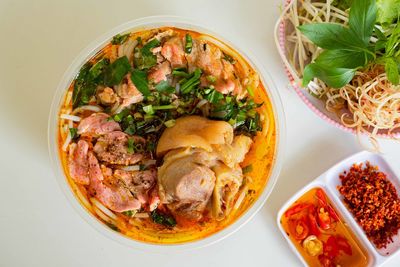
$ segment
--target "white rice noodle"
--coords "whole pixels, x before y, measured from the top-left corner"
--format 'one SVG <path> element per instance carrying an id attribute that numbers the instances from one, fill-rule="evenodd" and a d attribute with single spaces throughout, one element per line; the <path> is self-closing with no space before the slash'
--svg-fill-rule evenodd
<path id="1" fill-rule="evenodd" d="M 69 145 L 72 139 L 72 137 L 70 131 L 68 131 L 67 136 L 63 144 L 62 149 L 65 153 L 66 152 Z"/>
<path id="2" fill-rule="evenodd" d="M 101 210 L 96 207 L 93 208 L 93 209 L 96 214 L 104 221 L 108 223 L 116 225 L 115 224 L 115 220 L 112 219 L 104 214 Z"/>
<path id="3" fill-rule="evenodd" d="M 149 218 L 149 214 L 144 212 L 140 213 L 136 213 L 134 216 L 134 218 Z"/>
<path id="4" fill-rule="evenodd" d="M 85 110 L 96 112 L 99 112 L 103 110 L 101 107 L 94 105 L 84 105 L 86 106 L 81 106 L 73 110 L 72 113 L 74 115 L 81 112 Z"/>
<path id="5" fill-rule="evenodd" d="M 245 185 L 244 186 L 241 191 L 238 198 L 237 199 L 234 205 L 233 209 L 236 210 L 239 208 L 243 201 L 247 193 L 248 187 L 249 186 Z"/>
<path id="6" fill-rule="evenodd" d="M 73 188 L 73 189 L 76 194 L 78 198 L 81 202 L 88 210 L 92 210 L 93 208 L 86 196 L 84 196 L 84 195 L 78 186 L 73 182 L 71 183 Z"/>
<path id="7" fill-rule="evenodd" d="M 99 209 L 105 214 L 111 218 L 115 220 L 117 219 L 117 217 L 112 211 L 107 208 L 102 204 L 95 198 L 91 198 L 90 200 L 93 204 L 94 205 Z"/>
<path id="8" fill-rule="evenodd" d="M 126 166 L 121 168 L 122 170 L 127 171 L 138 171 L 140 170 L 140 166 L 138 165 L 129 165 L 131 166 Z"/>
<path id="9" fill-rule="evenodd" d="M 60 117 L 62 119 L 73 121 L 78 122 L 81 120 L 81 117 L 75 115 L 65 114 L 61 114 Z"/>
<path id="10" fill-rule="evenodd" d="M 69 105 L 72 98 L 72 91 L 68 91 L 66 95 L 64 106 L 68 106 Z"/>

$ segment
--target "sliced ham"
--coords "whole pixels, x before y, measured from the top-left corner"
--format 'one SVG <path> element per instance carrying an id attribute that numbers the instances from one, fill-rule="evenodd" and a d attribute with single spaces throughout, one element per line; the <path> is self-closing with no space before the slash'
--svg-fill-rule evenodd
<path id="1" fill-rule="evenodd" d="M 68 163 L 69 172 L 71 177 L 76 183 L 80 184 L 85 185 L 89 184 L 88 169 L 88 152 L 89 146 L 87 142 L 83 140 L 79 140 L 77 144 L 75 143 L 71 144 L 69 152 Z"/>
<path id="2" fill-rule="evenodd" d="M 109 163 L 114 164 L 131 165 L 136 163 L 140 161 L 143 157 L 143 155 L 139 153 L 130 153 L 128 150 L 128 142 L 129 138 L 133 138 L 135 144 L 141 144 L 145 141 L 143 138 L 135 136 L 136 137 L 131 137 L 125 133 L 118 131 L 114 131 L 106 134 L 100 137 L 97 141 L 93 149 L 97 156 L 99 160 Z"/>
<path id="3" fill-rule="evenodd" d="M 117 122 L 113 121 L 109 121 L 110 116 L 104 113 L 95 113 L 85 118 L 79 123 L 78 128 L 78 134 L 90 136 L 97 137 L 101 135 L 106 134 L 110 132 L 122 130 L 120 126 Z"/>
<path id="4" fill-rule="evenodd" d="M 90 193 L 100 201 L 104 205 L 110 209 L 116 212 L 121 212 L 131 210 L 136 210 L 140 209 L 141 205 L 139 201 L 133 197 L 129 190 L 122 185 L 117 180 L 112 177 L 104 178 L 97 159 L 93 153 L 89 152 L 88 154 L 89 170 L 90 186 L 89 184 Z"/>

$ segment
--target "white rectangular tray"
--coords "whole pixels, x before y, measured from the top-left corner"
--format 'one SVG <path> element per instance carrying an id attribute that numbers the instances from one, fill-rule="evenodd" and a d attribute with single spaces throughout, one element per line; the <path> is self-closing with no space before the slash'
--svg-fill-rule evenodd
<path id="1" fill-rule="evenodd" d="M 400 231 L 393 238 L 393 243 L 391 243 L 384 249 L 377 249 L 369 240 L 361 227 L 347 208 L 343 202 L 343 199 L 337 188 L 341 183 L 339 177 L 344 171 L 348 171 L 353 164 L 365 163 L 367 160 L 373 165 L 379 167 L 379 171 L 384 172 L 395 187 L 398 193 L 400 192 L 400 183 L 399 176 L 395 174 L 393 170 L 382 156 L 365 151 L 353 155 L 343 160 L 332 167 L 313 181 L 304 187 L 291 197 L 282 207 L 278 212 L 277 221 L 278 227 L 293 251 L 299 258 L 304 265 L 307 266 L 307 264 L 293 243 L 287 235 L 280 222 L 281 218 L 284 213 L 294 202 L 311 189 L 317 187 L 323 188 L 335 209 L 341 216 L 344 222 L 355 235 L 358 239 L 362 246 L 366 249 L 369 256 L 369 266 L 380 266 L 392 256 L 400 252 Z"/>

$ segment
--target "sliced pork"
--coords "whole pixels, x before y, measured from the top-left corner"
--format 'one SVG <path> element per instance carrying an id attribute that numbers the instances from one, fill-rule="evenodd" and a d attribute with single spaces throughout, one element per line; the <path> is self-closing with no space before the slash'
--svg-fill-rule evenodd
<path id="1" fill-rule="evenodd" d="M 105 178 L 100 167 L 97 159 L 93 153 L 89 151 L 88 155 L 90 184 L 89 187 L 90 193 L 94 196 L 104 205 L 110 209 L 117 212 L 121 212 L 131 210 L 136 210 L 140 209 L 141 205 L 140 200 L 135 199 L 129 190 L 117 179 L 112 176 Z"/>
<path id="2" fill-rule="evenodd" d="M 89 165 L 88 164 L 88 154 L 89 144 L 83 140 L 79 140 L 77 144 L 75 143 L 71 144 L 69 150 L 68 164 L 69 172 L 71 177 L 76 183 L 80 184 L 85 185 L 89 184 L 88 169 Z"/>
<path id="3" fill-rule="evenodd" d="M 109 163 L 114 164 L 128 165 L 138 163 L 143 157 L 143 155 L 139 153 L 135 153 L 134 151 L 129 151 L 128 144 L 129 139 L 133 140 L 133 145 L 136 146 L 144 143 L 144 139 L 140 137 L 130 136 L 120 131 L 116 131 L 114 132 L 108 133 L 100 137 L 97 141 L 93 149 L 97 156 L 99 160 Z"/>
<path id="4" fill-rule="evenodd" d="M 110 116 L 104 113 L 95 113 L 85 118 L 79 123 L 78 128 L 78 134 L 83 135 L 91 136 L 95 137 L 115 131 L 120 131 L 121 129 L 120 125 L 117 122 L 109 120 Z"/>

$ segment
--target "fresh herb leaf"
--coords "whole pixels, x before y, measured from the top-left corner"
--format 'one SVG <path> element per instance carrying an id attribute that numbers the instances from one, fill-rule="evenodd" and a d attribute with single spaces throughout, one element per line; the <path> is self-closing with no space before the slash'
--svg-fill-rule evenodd
<path id="1" fill-rule="evenodd" d="M 157 209 L 155 210 L 153 210 L 150 215 L 151 215 L 152 220 L 156 223 L 159 224 L 169 227 L 174 227 L 176 224 L 176 222 L 174 218 L 170 215 L 160 213 Z"/>
<path id="2" fill-rule="evenodd" d="M 119 232 L 119 229 L 115 224 L 106 222 L 106 225 L 113 230 L 117 232 Z"/>
<path id="3" fill-rule="evenodd" d="M 87 64 L 83 65 L 79 72 L 77 77 L 74 82 L 74 86 L 72 98 L 73 107 L 75 108 L 78 106 L 83 105 L 88 103 L 90 98 L 94 93 L 93 85 L 91 84 L 89 71 L 91 67 L 91 63 L 85 63 Z"/>
<path id="4" fill-rule="evenodd" d="M 131 67 L 131 66 L 127 57 L 125 56 L 124 56 L 117 59 L 112 63 L 109 65 L 105 71 L 104 77 L 104 81 L 105 85 L 110 86 L 112 86 L 120 84 L 125 75 L 130 71 Z"/>
<path id="5" fill-rule="evenodd" d="M 185 37 L 185 42 L 186 40 L 185 47 L 185 52 L 189 54 L 191 53 L 193 44 L 192 38 L 190 34 L 186 34 Z"/>
<path id="6" fill-rule="evenodd" d="M 130 35 L 130 33 L 126 33 L 128 34 L 122 34 L 124 35 L 119 34 L 115 35 L 112 40 L 111 42 L 113 45 L 122 44 L 125 42 L 126 42 Z"/>
<path id="7" fill-rule="evenodd" d="M 324 49 L 337 49 L 360 50 L 364 50 L 365 46 L 364 42 L 353 33 L 353 31 L 348 28 L 338 24 L 328 23 L 315 23 L 311 24 L 306 24 L 298 27 L 301 32 L 316 45 Z"/>
<path id="8" fill-rule="evenodd" d="M 394 22 L 396 19 L 399 20 L 400 15 L 400 0 L 376 0 L 377 10 L 378 11 L 377 22 L 378 22 L 383 25 L 388 25 Z"/>
<path id="9" fill-rule="evenodd" d="M 152 67 L 157 64 L 157 59 L 156 55 L 153 54 L 151 50 L 156 47 L 160 46 L 160 41 L 156 39 L 154 39 L 145 44 L 142 48 L 136 47 L 135 50 L 135 55 L 134 59 L 136 67 L 141 70 L 148 69 Z"/>
<path id="10" fill-rule="evenodd" d="M 147 74 L 145 71 L 136 69 L 133 69 L 131 75 L 131 79 L 134 84 L 139 91 L 145 96 L 149 96 L 151 94 L 150 91 L 148 83 Z"/>
<path id="11" fill-rule="evenodd" d="M 349 26 L 353 33 L 355 35 L 361 40 L 362 40 L 365 46 L 368 46 L 375 24 L 376 20 L 377 12 L 376 4 L 375 0 L 354 0 L 351 6 L 349 14 Z"/>
<path id="12" fill-rule="evenodd" d="M 91 67 L 89 71 L 90 79 L 92 79 L 94 81 L 98 79 L 109 64 L 110 63 L 109 59 L 105 58 L 102 58 Z"/>
<path id="13" fill-rule="evenodd" d="M 163 92 L 168 93 L 170 94 L 175 92 L 175 88 L 171 86 L 170 85 L 167 81 L 162 81 L 156 85 L 155 88 L 158 92 Z"/>
<path id="14" fill-rule="evenodd" d="M 385 59 L 385 71 L 387 75 L 388 79 L 392 84 L 397 85 L 399 84 L 399 66 L 397 62 L 391 57 L 389 57 Z"/>
<path id="15" fill-rule="evenodd" d="M 213 89 L 206 97 L 206 98 L 209 102 L 213 104 L 217 104 L 220 100 L 224 98 L 224 95 L 221 93 Z"/>
<path id="16" fill-rule="evenodd" d="M 355 69 L 347 68 L 338 68 L 328 67 L 321 65 L 317 63 L 313 63 L 306 66 L 304 70 L 303 77 L 303 86 L 307 86 L 310 81 L 315 77 L 317 77 L 323 81 L 329 86 L 335 88 L 341 88 L 352 80 L 356 71 Z"/>
<path id="17" fill-rule="evenodd" d="M 326 50 L 321 53 L 314 62 L 327 67 L 332 67 L 334 68 L 338 66 L 342 68 L 357 68 L 365 65 L 373 58 L 370 53 L 366 53 L 365 51 L 355 51 L 340 49 L 335 50 Z"/>
<path id="18" fill-rule="evenodd" d="M 77 128 L 69 128 L 70 133 L 71 137 L 71 140 L 73 140 L 78 137 L 77 130 Z"/>

